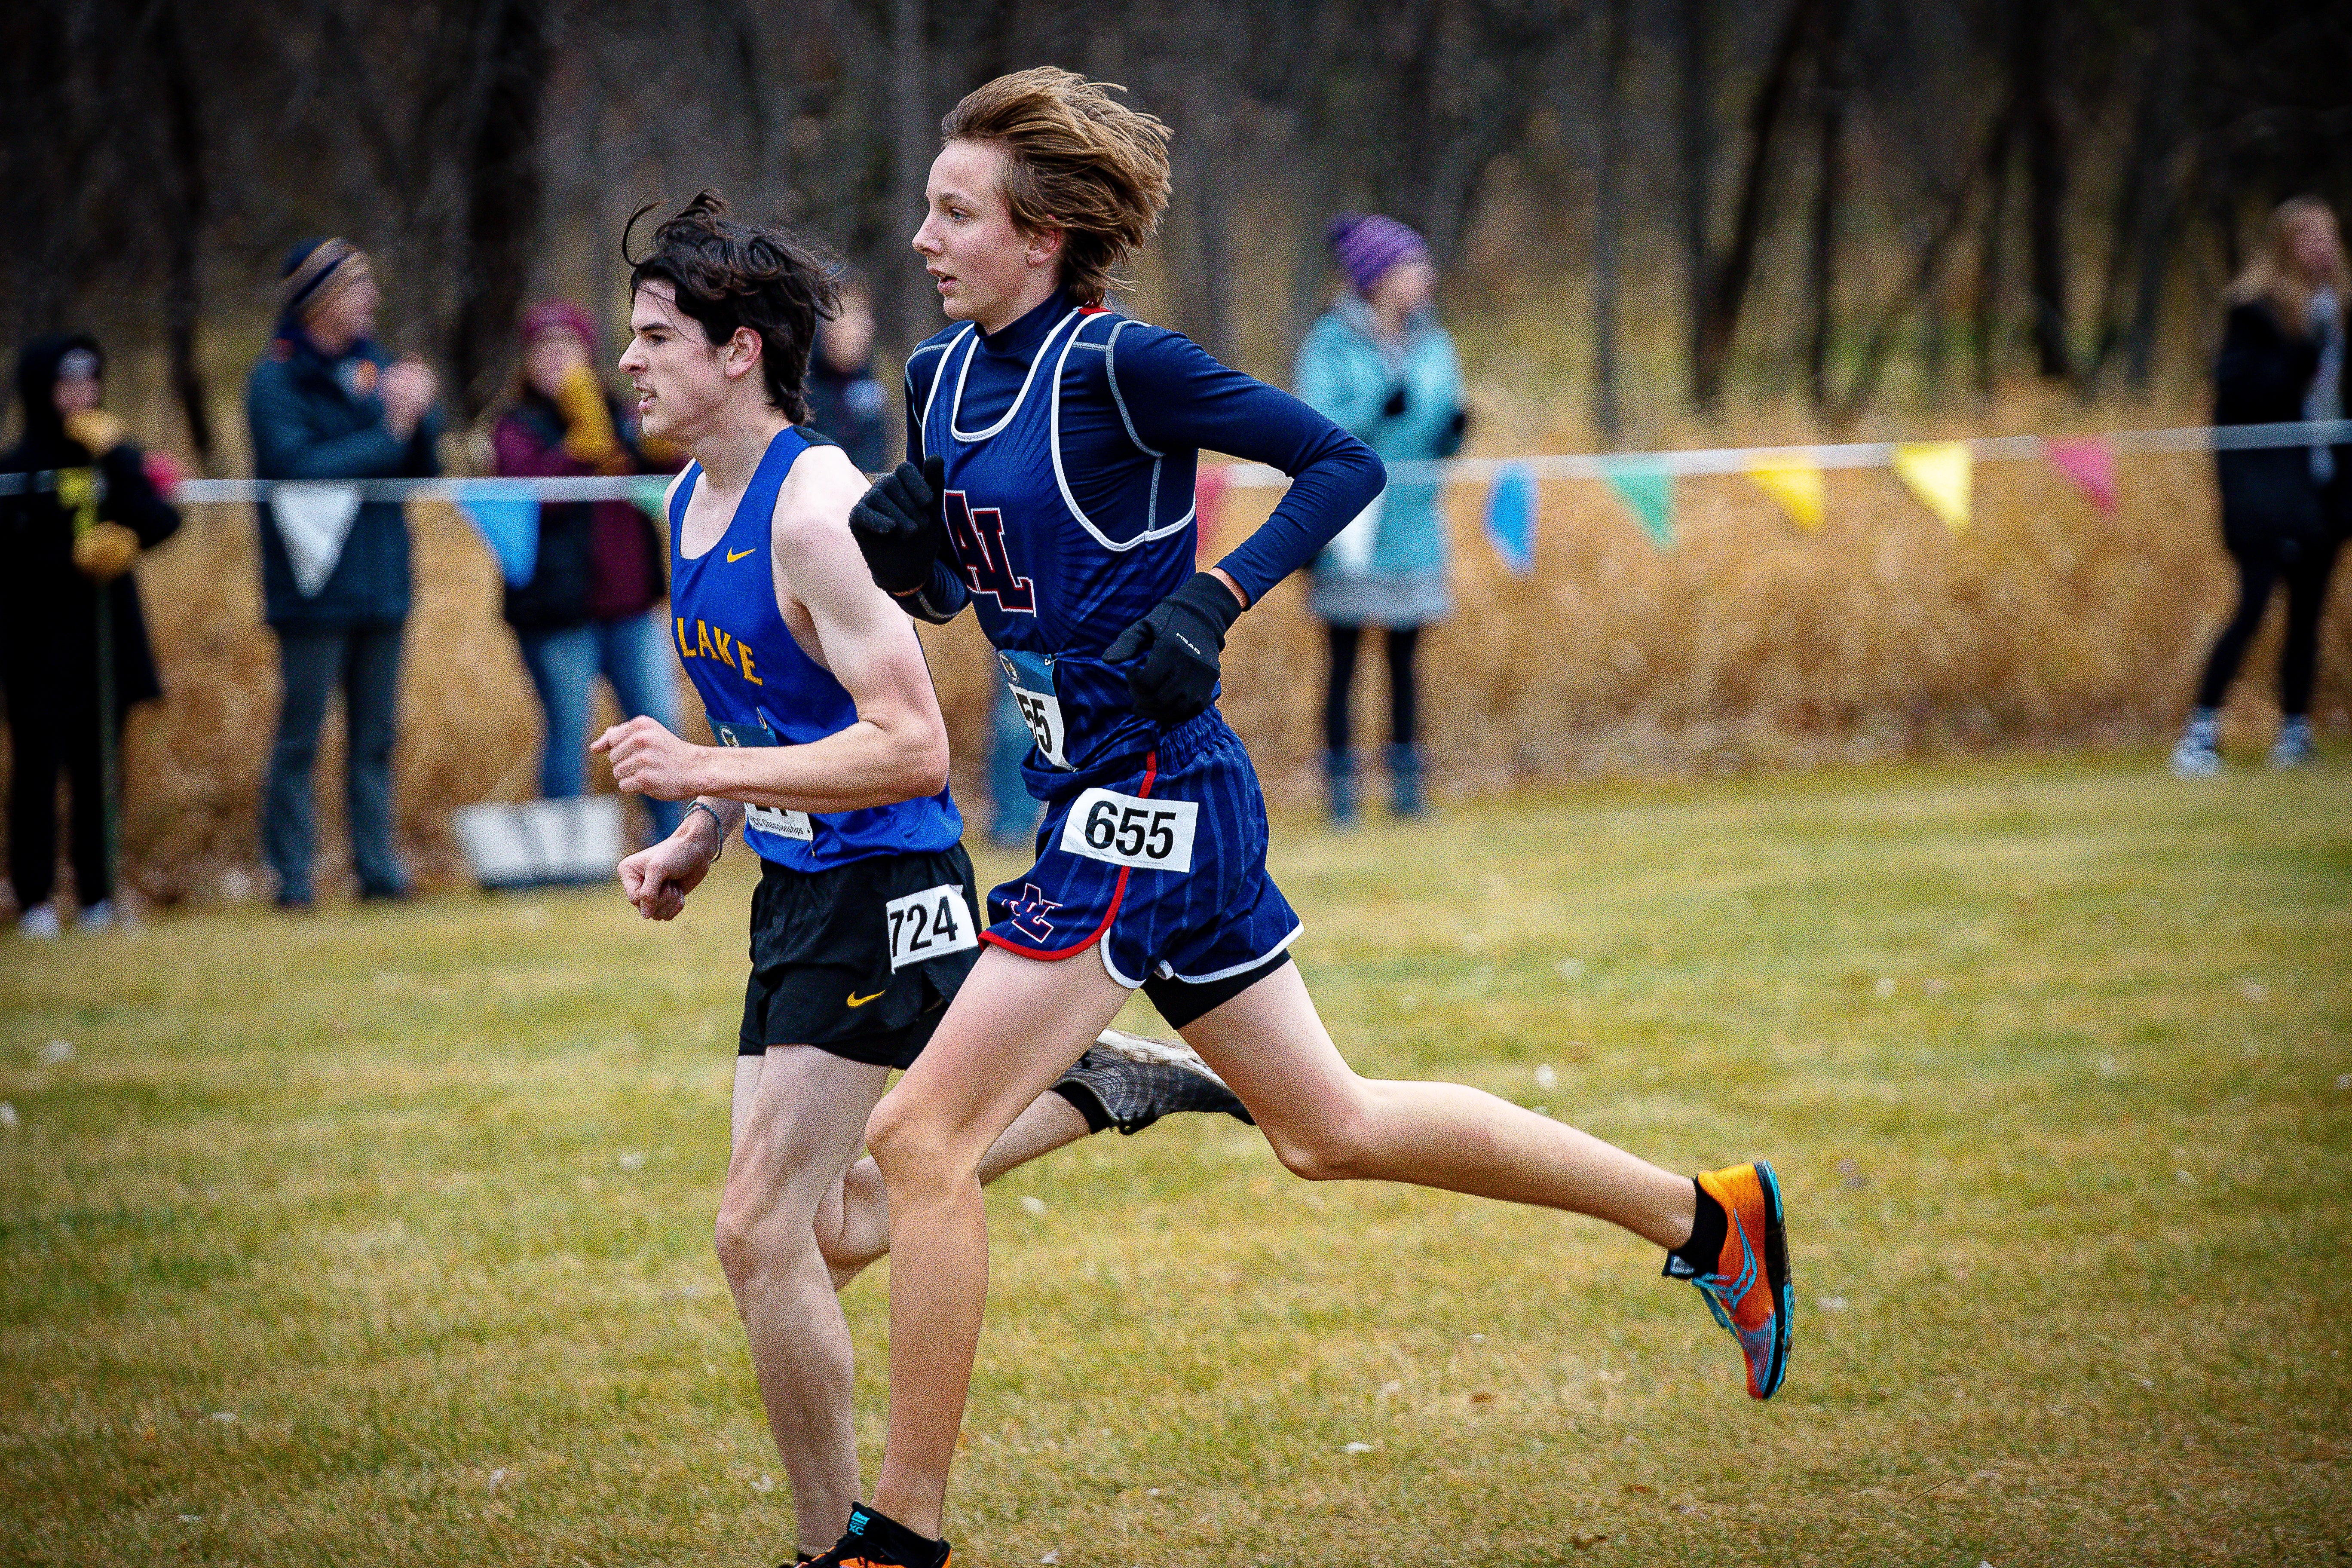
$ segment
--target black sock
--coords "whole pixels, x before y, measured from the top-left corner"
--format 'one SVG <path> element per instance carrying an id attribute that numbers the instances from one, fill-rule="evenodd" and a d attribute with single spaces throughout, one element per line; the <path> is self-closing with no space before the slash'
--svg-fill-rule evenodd
<path id="1" fill-rule="evenodd" d="M 1054 1083 L 1051 1089 L 1065 1099 L 1086 1121 L 1089 1134 L 1099 1133 L 1114 1125 L 1114 1121 L 1100 1098 L 1091 1088 L 1073 1079 Z"/>
<path id="2" fill-rule="evenodd" d="M 946 1555 L 946 1542 L 925 1537 L 860 1502 L 853 1506 L 845 1540 L 854 1540 L 886 1554 L 891 1561 L 916 1568 L 931 1568 Z"/>
<path id="3" fill-rule="evenodd" d="M 1664 1273 L 1668 1278 L 1685 1279 L 1715 1272 L 1719 1265 L 1721 1251 L 1727 1234 L 1727 1215 L 1719 1203 L 1694 1178 L 1696 1200 L 1694 1226 L 1690 1237 L 1682 1246 L 1669 1251 Z"/>

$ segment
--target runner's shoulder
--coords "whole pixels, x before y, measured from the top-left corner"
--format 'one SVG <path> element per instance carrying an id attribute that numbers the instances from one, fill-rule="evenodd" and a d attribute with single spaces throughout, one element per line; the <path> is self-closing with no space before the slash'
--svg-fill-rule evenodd
<path id="1" fill-rule="evenodd" d="M 909 392 L 918 396 L 926 395 L 946 356 L 946 349 L 963 333 L 973 329 L 966 322 L 951 322 L 919 343 L 907 358 L 905 373 L 906 384 Z"/>

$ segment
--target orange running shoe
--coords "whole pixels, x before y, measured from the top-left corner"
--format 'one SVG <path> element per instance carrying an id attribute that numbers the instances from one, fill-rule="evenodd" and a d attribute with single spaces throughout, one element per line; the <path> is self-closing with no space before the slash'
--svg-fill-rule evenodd
<path id="1" fill-rule="evenodd" d="M 1724 1209 L 1727 1225 L 1716 1270 L 1699 1273 L 1679 1256 L 1669 1253 L 1665 1272 L 1667 1278 L 1687 1279 L 1700 1290 L 1715 1318 L 1738 1342 L 1745 1360 L 1748 1394 L 1759 1401 L 1771 1397 L 1785 1377 L 1790 1350 L 1793 1305 L 1781 1195 L 1769 1163 L 1760 1161 L 1699 1174 L 1696 1181 Z"/>

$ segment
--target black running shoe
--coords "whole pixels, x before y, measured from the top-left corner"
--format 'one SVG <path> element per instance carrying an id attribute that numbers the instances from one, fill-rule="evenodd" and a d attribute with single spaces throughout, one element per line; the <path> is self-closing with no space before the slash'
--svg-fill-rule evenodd
<path id="1" fill-rule="evenodd" d="M 953 1555 L 949 1542 L 943 1539 L 935 1542 L 920 1536 L 885 1516 L 874 1512 L 862 1504 L 854 1505 L 846 1532 L 835 1546 L 814 1559 L 807 1559 L 807 1568 L 951 1568 Z"/>
<path id="2" fill-rule="evenodd" d="M 1137 1133 L 1168 1114 L 1179 1112 L 1225 1113 L 1254 1126 L 1254 1119 L 1240 1100 L 1200 1058 L 1181 1044 L 1107 1030 L 1052 1087 L 1084 1115 L 1092 1132 L 1116 1126 L 1122 1134 Z"/>

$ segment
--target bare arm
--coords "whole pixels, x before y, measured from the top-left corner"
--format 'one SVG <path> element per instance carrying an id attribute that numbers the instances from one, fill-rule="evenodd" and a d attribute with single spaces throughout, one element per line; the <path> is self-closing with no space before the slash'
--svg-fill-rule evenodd
<path id="1" fill-rule="evenodd" d="M 779 605 L 788 624 L 805 623 L 816 646 L 807 650 L 839 680 L 856 708 L 856 721 L 839 731 L 805 744 L 750 748 L 689 746 L 642 717 L 608 731 L 596 749 L 611 751 L 622 786 L 670 800 L 702 795 L 820 814 L 898 803 L 934 794 L 946 784 L 948 757 L 946 732 L 919 641 L 908 618 L 875 584 L 847 527 L 847 512 L 866 489 L 864 479 L 835 447 L 816 447 L 801 458 L 779 499 L 772 531 L 772 558 L 789 568 L 778 576 Z"/>

